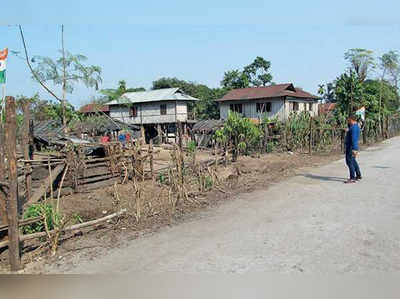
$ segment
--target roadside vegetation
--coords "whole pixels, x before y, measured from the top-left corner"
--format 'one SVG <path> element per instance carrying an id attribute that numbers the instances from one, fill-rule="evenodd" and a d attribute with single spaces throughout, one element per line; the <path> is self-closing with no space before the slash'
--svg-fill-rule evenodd
<path id="1" fill-rule="evenodd" d="M 231 190 L 239 190 L 242 185 L 251 186 L 251 180 L 266 183 L 260 179 L 245 175 L 252 172 L 273 181 L 275 177 L 285 177 L 292 167 L 307 165 L 303 154 L 322 153 L 340 153 L 343 148 L 347 116 L 361 108 L 365 108 L 365 118 L 361 119 L 363 144 L 368 144 L 400 133 L 400 118 L 399 113 L 400 101 L 399 90 L 400 60 L 398 52 L 390 51 L 375 60 L 372 51 L 364 49 L 350 49 L 344 56 L 348 63 L 348 69 L 330 83 L 318 85 L 322 102 L 336 103 L 335 109 L 329 113 L 313 117 L 308 112 L 292 113 L 285 122 L 264 117 L 256 121 L 246 118 L 235 112 L 230 113 L 224 124 L 212 137 L 214 148 L 202 151 L 193 140 L 184 146 L 181 142 L 159 152 L 168 153 L 166 166 L 155 171 L 153 160 L 155 154 L 152 143 L 147 149 L 141 142 L 124 147 L 120 144 L 115 144 L 115 152 L 101 161 L 122 179 L 112 186 L 100 190 L 101 197 L 110 199 L 108 209 L 124 211 L 123 225 L 137 229 L 159 221 L 165 223 L 207 203 L 205 194 L 211 192 L 226 194 Z M 101 114 L 94 116 L 84 116 L 67 101 L 67 94 L 73 92 L 75 84 L 80 83 L 89 88 L 98 89 L 101 81 L 101 67 L 83 64 L 88 59 L 81 54 L 73 55 L 65 50 L 63 41 L 59 58 L 35 56 L 30 60 L 26 51 L 26 58 L 34 79 L 47 89 L 46 82 L 50 81 L 61 88 L 59 97 L 49 90 L 56 102 L 41 99 L 38 95 L 31 97 L 21 96 L 17 98 L 18 106 L 17 119 L 20 127 L 24 119 L 22 104 L 28 100 L 31 104 L 31 115 L 35 121 L 58 120 L 69 130 L 77 129 L 84 123 L 88 126 L 99 127 L 102 121 Z M 233 88 L 260 87 L 272 84 L 271 62 L 262 57 L 256 57 L 252 63 L 243 67 L 225 72 L 219 88 L 211 88 L 205 85 L 175 78 L 160 78 L 152 83 L 152 89 L 178 87 L 187 94 L 200 99 L 193 107 L 196 119 L 219 119 L 219 112 L 216 100 Z M 40 233 L 54 256 L 67 224 L 82 222 L 83 215 L 74 210 L 66 212 L 68 204 L 76 199 L 60 200 L 63 181 L 69 167 L 71 177 L 77 182 L 84 154 L 78 146 L 66 149 L 65 168 L 57 197 L 53 193 L 53 180 L 50 184 L 51 195 L 40 203 L 31 205 L 24 211 L 24 219 L 43 217 L 40 221 L 24 226 L 23 233 L 30 234 Z M 91 101 L 100 105 L 119 98 L 124 92 L 142 91 L 143 87 L 128 87 L 126 81 L 120 79 L 117 88 L 101 89 L 97 98 Z M 89 209 L 96 209 L 96 217 L 100 216 L 93 200 L 89 196 Z M 145 177 L 148 162 L 151 177 Z M 284 161 L 271 161 L 275 156 Z M 68 164 L 68 157 L 75 163 Z"/>

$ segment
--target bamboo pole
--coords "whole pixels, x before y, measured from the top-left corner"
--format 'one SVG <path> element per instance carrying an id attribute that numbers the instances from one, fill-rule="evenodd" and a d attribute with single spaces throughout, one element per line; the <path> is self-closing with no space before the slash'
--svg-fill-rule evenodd
<path id="1" fill-rule="evenodd" d="M 154 181 L 155 178 L 154 173 L 154 165 L 153 148 L 153 142 L 151 138 L 149 145 L 149 150 L 148 148 L 149 156 L 149 163 L 151 176 L 153 181 Z"/>
<path id="2" fill-rule="evenodd" d="M 19 227 L 23 227 L 23 226 L 38 222 L 42 220 L 43 220 L 43 216 L 37 216 L 39 217 L 35 217 L 21 220 L 20 222 L 19 220 Z M 4 231 L 8 230 L 8 225 L 0 225 L 0 231 Z"/>
<path id="3" fill-rule="evenodd" d="M 65 232 L 72 231 L 80 229 L 91 226 L 93 226 L 106 221 L 114 218 L 120 216 L 126 212 L 126 209 L 122 209 L 121 211 L 111 214 L 101 218 L 82 223 L 63 228 L 62 231 Z M 43 237 L 47 236 L 47 232 L 39 232 L 35 233 L 26 235 L 21 235 L 20 238 L 21 241 L 25 241 Z M 10 245 L 9 241 L 4 241 L 0 242 L 0 248 L 2 248 Z M 50 233 L 48 234 L 53 234 L 57 231 L 53 230 L 48 232 Z"/>
<path id="4" fill-rule="evenodd" d="M 312 121 L 313 121 L 312 117 L 310 117 L 309 130 L 310 130 L 309 137 L 309 153 L 311 156 L 312 152 L 312 140 L 313 132 Z"/>
<path id="5" fill-rule="evenodd" d="M 9 250 L 9 262 L 11 267 L 11 271 L 17 271 L 21 269 L 20 248 L 18 217 L 18 199 L 17 166 L 16 143 L 16 105 L 13 97 L 8 96 L 6 99 L 6 115 L 5 138 L 5 142 L 6 154 L 8 162 L 8 178 L 9 184 L 8 195 L 8 199 L 6 203 L 7 210 L 8 224 Z"/>
<path id="6" fill-rule="evenodd" d="M 23 112 L 24 116 L 23 127 L 23 134 L 22 138 L 23 142 L 23 151 L 24 159 L 26 160 L 25 165 L 24 171 L 25 179 L 25 185 L 26 193 L 25 191 L 26 200 L 29 201 L 32 195 L 32 173 L 31 162 L 27 161 L 32 159 L 32 155 L 30 137 L 30 104 L 28 100 L 25 100 L 23 104 Z"/>
<path id="7" fill-rule="evenodd" d="M 48 179 L 49 177 L 50 194 L 50 198 L 53 199 L 54 199 L 53 189 L 53 185 L 52 172 L 50 164 L 50 159 L 48 159 L 48 168 L 49 174 Z"/>

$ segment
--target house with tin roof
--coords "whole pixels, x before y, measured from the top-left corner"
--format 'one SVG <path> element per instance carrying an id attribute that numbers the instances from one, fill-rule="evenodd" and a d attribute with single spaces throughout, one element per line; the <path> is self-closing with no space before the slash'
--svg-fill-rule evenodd
<path id="1" fill-rule="evenodd" d="M 313 116 L 318 115 L 318 103 L 319 97 L 294 86 L 292 83 L 281 84 L 266 86 L 230 90 L 223 98 L 216 100 L 219 102 L 221 119 L 227 119 L 229 111 L 233 111 L 237 112 L 245 117 L 253 119 L 260 119 L 264 117 L 272 118 L 276 117 L 281 120 L 286 120 L 291 113 L 296 112 L 307 111 Z"/>
<path id="2" fill-rule="evenodd" d="M 193 109 L 194 103 L 199 100 L 186 94 L 178 88 L 166 88 L 162 89 L 134 92 L 128 92 L 122 95 L 119 99 L 106 103 L 108 107 L 110 117 L 118 120 L 124 123 L 138 125 L 142 128 L 146 137 L 146 141 L 160 135 L 166 136 L 170 133 L 175 135 L 177 122 L 182 123 L 185 130 L 187 125 L 195 122 L 194 119 Z"/>

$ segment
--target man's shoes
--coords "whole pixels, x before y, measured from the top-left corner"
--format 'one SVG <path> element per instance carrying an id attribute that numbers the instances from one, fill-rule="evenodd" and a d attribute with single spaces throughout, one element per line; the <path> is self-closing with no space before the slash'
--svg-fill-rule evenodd
<path id="1" fill-rule="evenodd" d="M 343 182 L 346 184 L 356 183 L 356 180 L 354 179 L 349 179 Z"/>
<path id="2" fill-rule="evenodd" d="M 358 181 L 362 179 L 362 177 L 361 176 L 357 176 L 355 180 Z"/>

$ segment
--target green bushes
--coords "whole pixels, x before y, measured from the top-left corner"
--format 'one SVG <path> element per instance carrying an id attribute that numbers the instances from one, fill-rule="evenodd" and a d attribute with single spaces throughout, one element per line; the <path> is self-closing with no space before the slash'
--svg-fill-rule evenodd
<path id="1" fill-rule="evenodd" d="M 217 130 L 214 137 L 218 143 L 228 151 L 232 153 L 232 161 L 236 161 L 239 154 L 247 155 L 256 152 L 260 153 L 271 152 L 275 150 L 308 152 L 310 151 L 329 152 L 335 150 L 339 150 L 343 145 L 347 120 L 346 115 L 337 110 L 332 114 L 327 115 L 311 116 L 308 111 L 292 112 L 286 121 L 281 121 L 277 118 L 273 119 L 264 118 L 260 124 L 256 124 L 249 119 L 243 117 L 239 114 L 234 112 L 230 112 L 226 121 L 221 129 Z M 362 124 L 362 139 L 366 144 L 369 139 L 377 139 L 379 134 L 379 121 L 372 118 L 367 118 L 365 123 Z M 388 131 L 387 135 L 395 135 L 398 131 L 395 120 L 391 117 L 389 121 L 385 119 L 385 131 Z"/>
<path id="2" fill-rule="evenodd" d="M 194 153 L 196 149 L 196 145 L 195 141 L 189 141 L 187 144 L 187 149 L 189 153 Z"/>
<path id="3" fill-rule="evenodd" d="M 56 212 L 54 207 L 48 203 L 41 203 L 37 204 L 32 204 L 25 212 L 23 218 L 25 219 L 37 217 L 41 216 L 45 217 L 47 222 L 48 228 L 50 230 L 54 229 L 56 225 L 55 221 L 59 221 L 60 217 Z M 35 223 L 24 226 L 22 230 L 24 234 L 29 234 L 39 232 L 45 232 L 45 226 L 44 219 Z"/>
<path id="4" fill-rule="evenodd" d="M 311 117 L 308 112 L 302 112 L 298 113 L 291 113 L 288 118 L 284 125 L 285 134 L 286 138 L 286 143 L 287 149 L 293 151 L 293 150 L 302 149 L 308 144 L 310 135 L 310 123 Z"/>
<path id="5" fill-rule="evenodd" d="M 253 149 L 259 146 L 263 136 L 262 130 L 248 119 L 243 117 L 239 114 L 235 112 L 230 112 L 226 121 L 223 127 L 215 132 L 215 136 L 217 141 L 225 146 L 232 146 L 232 160 L 236 162 L 239 152 L 247 154 Z"/>

